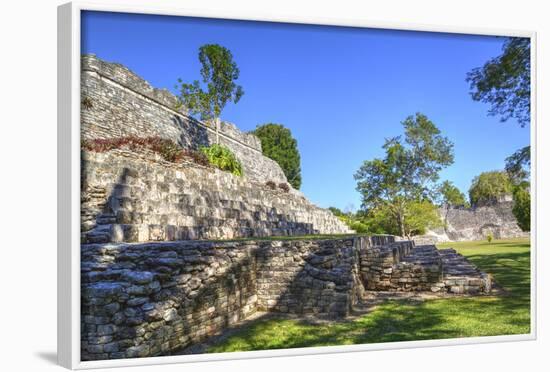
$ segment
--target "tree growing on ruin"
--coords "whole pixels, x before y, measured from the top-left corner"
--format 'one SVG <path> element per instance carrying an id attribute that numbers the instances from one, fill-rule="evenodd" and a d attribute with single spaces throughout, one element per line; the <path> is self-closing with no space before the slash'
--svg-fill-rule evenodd
<path id="1" fill-rule="evenodd" d="M 181 78 L 177 80 L 180 85 L 175 87 L 180 91 L 179 99 L 181 104 L 187 108 L 192 115 L 198 115 L 202 120 L 215 122 L 216 132 L 216 142 L 219 143 L 219 124 L 221 112 L 229 102 L 238 103 L 244 93 L 241 86 L 234 82 L 239 78 L 240 72 L 233 58 L 231 51 L 224 47 L 217 44 L 205 44 L 199 48 L 199 60 L 202 66 L 200 73 L 202 77 L 202 85 L 197 79 L 191 83 L 184 83 Z"/>
<path id="2" fill-rule="evenodd" d="M 278 163 L 282 169 L 288 181 L 295 189 L 299 189 L 302 183 L 301 172 L 301 160 L 296 140 L 289 129 L 280 124 L 270 123 L 260 125 L 251 133 L 257 136 L 261 142 L 263 154 Z"/>
<path id="3" fill-rule="evenodd" d="M 490 171 L 488 172 L 484 172 L 474 178 L 470 187 L 469 192 L 470 201 L 472 205 L 489 204 L 496 202 L 503 196 L 512 194 L 513 186 L 508 175 L 505 171 Z"/>
<path id="4" fill-rule="evenodd" d="M 454 162 L 453 145 L 449 139 L 442 135 L 434 123 L 421 113 L 407 117 L 402 123 L 405 132 L 404 137 L 400 136 L 388 139 L 383 146 L 385 157 L 365 161 L 354 176 L 357 181 L 357 190 L 362 194 L 362 207 L 365 211 L 373 213 L 378 210 L 383 211 L 389 215 L 394 226 L 401 236 L 411 237 L 416 232 L 421 230 L 420 225 L 428 226 L 440 220 L 433 212 L 435 207 L 433 201 L 437 194 L 437 183 L 440 171 Z M 416 218 L 416 213 L 422 214 Z M 428 202 L 432 207 L 428 208 Z"/>
<path id="5" fill-rule="evenodd" d="M 439 188 L 440 197 L 441 201 L 441 205 L 448 207 L 459 206 L 464 206 L 468 207 L 469 205 L 464 194 L 450 181 L 446 180 L 441 185 Z"/>

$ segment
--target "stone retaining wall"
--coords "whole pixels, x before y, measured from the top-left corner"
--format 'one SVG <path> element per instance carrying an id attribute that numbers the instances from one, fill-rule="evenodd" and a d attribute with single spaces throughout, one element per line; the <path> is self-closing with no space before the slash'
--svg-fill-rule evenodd
<path id="1" fill-rule="evenodd" d="M 477 269 L 452 249 L 437 251 L 434 246 L 415 247 L 411 241 L 395 241 L 393 236 L 357 237 L 333 239 L 307 239 L 267 241 L 184 241 L 134 244 L 82 244 L 81 294 L 82 360 L 93 360 L 168 355 L 217 334 L 258 311 L 320 315 L 334 318 L 348 316 L 364 297 L 366 290 L 407 291 L 423 291 L 477 294 L 491 291 L 491 278 Z"/>
<path id="2" fill-rule="evenodd" d="M 205 339 L 259 310 L 299 314 L 326 314 L 334 317 L 348 315 L 363 289 L 359 276 L 358 261 L 362 250 L 369 249 L 375 244 L 393 242 L 393 237 L 363 237 L 323 240 L 214 242 L 186 241 L 138 244 L 94 244 L 82 246 L 82 360 L 110 359 L 164 355 Z"/>
<path id="3" fill-rule="evenodd" d="M 299 193 L 292 189 L 288 192 L 279 189 L 272 190 L 262 184 L 215 169 L 199 166 L 193 163 L 175 164 L 162 160 L 159 156 L 148 153 L 139 154 L 123 150 L 114 150 L 104 153 L 82 152 L 81 179 L 81 226 L 83 243 L 164 241 L 195 239 L 209 239 L 317 234 L 352 233 L 350 229 L 329 211 L 315 206 Z"/>
<path id="4" fill-rule="evenodd" d="M 121 64 L 105 62 L 93 55 L 84 55 L 81 60 L 81 98 L 83 103 L 81 109 L 81 134 L 83 139 L 120 137 L 127 136 L 158 136 L 170 139 L 184 147 L 194 149 L 216 143 L 216 133 L 215 128 L 188 116 L 184 109 L 177 110 L 177 98 L 166 89 L 155 89 L 146 81 Z M 219 142 L 232 150 L 243 165 L 245 176 L 251 179 L 264 182 L 271 180 L 277 183 L 288 182 L 278 163 L 262 155 L 261 141 L 254 135 L 242 132 L 233 124 L 222 121 L 219 128 Z"/>

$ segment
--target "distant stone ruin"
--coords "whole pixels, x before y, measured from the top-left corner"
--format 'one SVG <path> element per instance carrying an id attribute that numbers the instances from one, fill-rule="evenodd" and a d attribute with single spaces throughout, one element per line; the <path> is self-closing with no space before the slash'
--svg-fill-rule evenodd
<path id="1" fill-rule="evenodd" d="M 489 233 L 495 239 L 500 239 L 524 237 L 529 237 L 529 232 L 523 232 L 517 223 L 516 219 L 512 212 L 513 204 L 511 196 L 506 196 L 492 203 L 471 208 L 457 207 L 441 208 L 439 212 L 445 226 L 428 232 L 425 236 L 415 237 L 415 241 L 420 244 L 433 244 L 437 242 L 458 241 L 486 240 Z"/>

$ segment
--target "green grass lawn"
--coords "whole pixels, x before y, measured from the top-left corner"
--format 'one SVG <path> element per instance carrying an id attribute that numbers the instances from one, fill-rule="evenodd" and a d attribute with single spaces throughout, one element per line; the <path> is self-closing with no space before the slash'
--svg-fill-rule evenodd
<path id="1" fill-rule="evenodd" d="M 499 296 L 464 297 L 430 300 L 419 303 L 412 303 L 405 301 L 386 301 L 368 314 L 351 321 L 343 321 L 320 325 L 315 325 L 299 320 L 277 319 L 270 318 L 260 319 L 244 327 L 225 340 L 208 348 L 208 352 L 221 352 L 354 344 L 480 336 L 522 334 L 530 333 L 530 241 L 525 239 L 492 241 L 492 243 L 478 241 L 442 244 L 437 247 L 453 247 L 481 269 L 493 275 L 498 284 L 506 290 L 506 294 Z"/>

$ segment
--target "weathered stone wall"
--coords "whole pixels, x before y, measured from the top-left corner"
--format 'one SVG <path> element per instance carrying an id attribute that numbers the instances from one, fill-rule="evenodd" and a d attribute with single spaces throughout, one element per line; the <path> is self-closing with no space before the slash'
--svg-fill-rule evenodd
<path id="1" fill-rule="evenodd" d="M 335 239 L 216 241 L 183 241 L 133 244 L 125 243 L 84 244 L 81 248 L 81 330 L 82 360 L 109 359 L 166 355 L 206 339 L 258 311 L 266 311 L 296 314 L 321 314 L 331 317 L 342 317 L 350 314 L 356 304 L 362 300 L 367 289 L 397 291 L 424 291 L 479 294 L 490 292 L 492 278 L 480 272 L 452 249 L 437 251 L 434 246 L 415 247 L 411 241 L 395 241 L 393 236 L 357 237 Z"/>
<path id="2" fill-rule="evenodd" d="M 103 61 L 93 55 L 84 55 L 81 60 L 81 94 L 83 103 L 81 110 L 81 134 L 83 139 L 120 137 L 125 136 L 158 136 L 178 142 L 182 147 L 194 149 L 216 143 L 215 128 L 193 118 L 187 115 L 184 109 L 177 110 L 177 98 L 167 90 L 155 89 L 147 82 L 122 65 Z M 221 122 L 219 130 L 219 142 L 233 151 L 242 164 L 246 177 L 262 182 L 272 180 L 277 183 L 286 182 L 286 178 L 282 170 L 276 162 L 262 155 L 260 140 L 256 136 L 241 132 L 234 124 Z"/>
<path id="3" fill-rule="evenodd" d="M 262 246 L 257 255 L 257 274 L 258 308 L 263 311 L 274 311 L 286 313 L 308 314 L 323 313 L 333 316 L 347 315 L 362 293 L 362 285 L 359 279 L 358 255 L 360 251 L 371 244 L 369 238 L 348 238 L 350 239 L 307 241 L 284 241 Z"/>
<path id="4" fill-rule="evenodd" d="M 294 314 L 322 313 L 332 316 L 346 316 L 364 289 L 359 278 L 359 258 L 362 251 L 370 248 L 375 244 L 393 242 L 393 237 L 362 237 L 326 240 L 261 241 L 217 242 L 186 241 L 138 244 L 98 244 L 82 245 L 82 359 L 86 360 L 152 356 L 169 353 L 205 339 L 259 310 L 267 310 Z"/>
<path id="5" fill-rule="evenodd" d="M 139 154 L 123 150 L 114 150 L 104 153 L 82 152 L 81 177 L 81 226 L 83 243 L 165 241 L 193 239 L 208 239 L 319 234 L 348 233 L 353 232 L 329 211 L 315 206 L 300 194 L 294 191 L 272 190 L 260 183 L 212 168 L 203 167 L 192 163 L 175 164 L 163 160 L 157 155 L 143 152 Z"/>
<path id="6" fill-rule="evenodd" d="M 82 324 L 82 359 L 87 360 L 141 357 L 165 354 L 202 340 L 255 312 L 257 300 L 254 246 L 244 243 L 239 244 L 194 242 L 179 242 L 175 243 L 154 243 L 134 245 L 82 245 L 82 302 L 81 306 Z"/>
<path id="7" fill-rule="evenodd" d="M 506 197 L 496 202 L 471 208 L 458 207 L 440 208 L 439 212 L 445 227 L 440 228 L 429 231 L 426 235 L 414 237 L 416 244 L 434 244 L 438 242 L 453 241 L 485 240 L 490 232 L 496 240 L 497 239 L 528 237 L 529 233 L 521 230 L 512 212 L 513 204 L 511 197 Z"/>
<path id="8" fill-rule="evenodd" d="M 528 236 L 528 233 L 524 233 L 520 228 L 512 212 L 513 205 L 513 201 L 509 200 L 505 200 L 489 205 L 476 207 L 471 209 L 461 208 L 445 208 L 441 209 L 440 213 L 447 224 L 445 231 L 449 239 L 453 241 L 470 240 L 480 240 L 485 239 L 490 232 L 494 238 L 499 239 Z"/>

